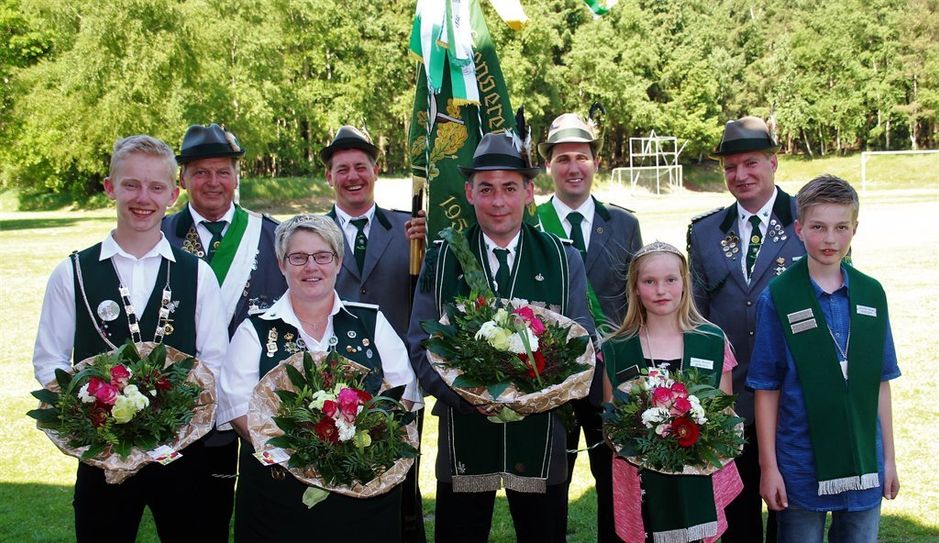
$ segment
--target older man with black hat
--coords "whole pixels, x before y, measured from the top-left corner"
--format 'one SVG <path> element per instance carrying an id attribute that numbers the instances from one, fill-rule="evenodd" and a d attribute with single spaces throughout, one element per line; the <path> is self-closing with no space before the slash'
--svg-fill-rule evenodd
<path id="1" fill-rule="evenodd" d="M 263 312 L 286 291 L 286 282 L 278 267 L 274 249 L 274 233 L 277 223 L 271 218 L 245 209 L 233 202 L 239 181 L 239 159 L 245 152 L 233 134 L 216 124 L 190 126 L 185 135 L 177 162 L 181 165 L 180 184 L 188 192 L 189 202 L 186 208 L 163 219 L 162 230 L 170 244 L 203 259 L 210 265 L 221 287 L 223 309 L 229 336 L 248 315 Z M 233 431 L 227 429 L 212 434 L 207 441 L 207 473 L 212 475 L 204 484 L 207 525 L 216 527 L 219 537 L 226 541 L 233 507 L 237 454 L 237 443 Z"/>
<path id="2" fill-rule="evenodd" d="M 421 289 L 416 293 L 409 332 L 409 346 L 418 376 L 423 388 L 438 399 L 433 413 L 440 417 L 436 470 L 437 480 L 435 532 L 437 542 L 486 542 L 489 534 L 496 489 L 505 486 L 518 542 L 560 542 L 565 540 L 566 481 L 567 477 L 566 432 L 554 411 L 525 417 L 522 421 L 505 424 L 492 422 L 485 416 L 493 414 L 469 404 L 444 383 L 428 361 L 422 342 L 428 337 L 420 322 L 440 318 L 444 305 L 459 295 L 470 293 L 452 248 L 445 241 L 422 271 Z M 510 136 L 500 132 L 485 135 L 475 151 L 472 166 L 459 168 L 467 178 L 465 189 L 467 200 L 474 207 L 477 223 L 464 233 L 472 252 L 498 296 L 544 303 L 584 325 L 592 335 L 595 331 L 586 300 L 586 275 L 578 251 L 555 236 L 523 223 L 525 208 L 533 199 L 533 179 L 538 170 L 529 166 Z"/>
<path id="3" fill-rule="evenodd" d="M 754 420 L 753 392 L 744 386 L 755 337 L 756 301 L 772 279 L 805 254 L 804 246 L 794 232 L 795 200 L 774 184 L 774 175 L 778 164 L 776 154 L 778 147 L 765 122 L 757 117 L 747 116 L 726 124 L 722 140 L 713 155 L 720 160 L 726 184 L 737 202 L 693 218 L 688 230 L 688 250 L 696 304 L 703 316 L 723 329 L 734 348 L 738 364 L 733 371 L 733 389 L 737 393 L 736 410 L 746 421 L 745 433 L 748 443 L 736 463 L 744 482 L 744 490 L 726 511 L 728 527 L 721 540 L 726 543 L 763 541 L 763 529 L 761 512 L 759 459 Z M 775 520 L 771 513 L 766 540 L 775 542 Z"/>
<path id="4" fill-rule="evenodd" d="M 411 292 L 409 270 L 410 239 L 424 239 L 425 223 L 423 216 L 411 219 L 406 212 L 381 208 L 375 204 L 375 187 L 379 172 L 378 161 L 379 150 L 365 131 L 347 125 L 340 128 L 330 144 L 321 150 L 319 156 L 325 167 L 326 180 L 335 192 L 335 204 L 328 214 L 343 232 L 346 255 L 336 283 L 336 290 L 343 300 L 377 305 L 389 321 L 397 334 L 406 342 L 410 314 Z M 402 540 L 406 543 L 421 543 L 425 541 L 421 496 L 417 480 L 419 464 L 415 461 L 403 485 L 402 510 Z M 423 421 L 422 410 L 418 414 L 419 428 Z"/>
<path id="5" fill-rule="evenodd" d="M 557 117 L 550 125 L 547 140 L 537 146 L 555 185 L 555 193 L 548 201 L 538 206 L 538 215 L 542 228 L 561 237 L 570 239 L 583 258 L 588 280 L 588 304 L 598 328 L 620 326 L 626 311 L 626 281 L 628 267 L 633 255 L 642 245 L 639 223 L 629 210 L 610 204 L 604 204 L 591 195 L 592 179 L 599 166 L 598 150 L 600 142 L 592 126 L 573 113 L 566 113 Z M 575 421 L 568 434 L 568 451 L 576 451 L 582 428 L 588 448 L 588 455 L 597 493 L 597 538 L 599 542 L 617 541 L 613 517 L 612 484 L 612 451 L 603 444 L 601 409 L 586 399 L 574 400 Z M 569 452 L 568 481 L 569 485 L 577 455 Z M 602 380 L 602 370 L 595 375 L 594 388 L 599 387 Z"/>

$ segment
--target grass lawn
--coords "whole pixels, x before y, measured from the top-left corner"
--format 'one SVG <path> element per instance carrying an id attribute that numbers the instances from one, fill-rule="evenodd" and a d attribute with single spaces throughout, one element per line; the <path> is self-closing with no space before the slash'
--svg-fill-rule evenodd
<path id="1" fill-rule="evenodd" d="M 939 214 L 939 183 L 921 180 L 887 190 L 874 185 L 862 197 L 860 224 L 853 255 L 857 267 L 881 280 L 889 297 L 894 336 L 904 376 L 893 387 L 895 430 L 901 485 L 899 499 L 884 504 L 880 540 L 886 542 L 930 542 L 939 539 L 939 472 L 928 468 L 936 447 L 933 439 L 939 432 L 939 409 L 934 399 L 939 380 L 934 368 L 939 360 L 939 346 L 934 321 L 939 309 L 939 230 L 933 222 Z M 30 361 L 42 297 L 49 272 L 71 251 L 98 242 L 113 225 L 112 210 L 0 213 L 0 251 L 6 256 L 0 263 L 0 416 L 0 541 L 69 541 L 73 539 L 71 499 L 76 460 L 61 454 L 24 414 L 36 404 L 27 393 L 37 387 Z M 598 187 L 598 197 L 637 211 L 646 242 L 658 239 L 683 247 L 688 218 L 730 201 L 725 193 L 681 190 L 660 196 L 609 185 Z M 268 183 L 242 187 L 242 194 L 249 206 L 268 208 L 282 216 L 304 209 L 323 211 L 328 189 L 314 181 L 312 188 L 302 179 L 280 181 L 290 190 L 272 190 Z M 594 497 L 585 455 L 581 455 L 571 492 L 570 541 L 585 542 L 594 540 Z M 434 480 L 433 467 L 436 419 L 429 416 L 425 428 L 421 481 L 429 530 L 433 521 Z M 378 202 L 393 206 L 406 206 L 409 194 L 402 181 L 379 182 Z M 509 542 L 515 540 L 504 497 L 498 501 L 491 542 Z M 798 168 L 787 161 L 780 166 L 783 187 L 794 192 L 812 173 L 791 177 L 785 171 Z M 140 541 L 157 541 L 152 524 L 147 518 L 141 530 Z M 0 194 L 3 209 L 11 209 L 6 195 Z M 927 170 L 935 178 L 936 167 Z"/>

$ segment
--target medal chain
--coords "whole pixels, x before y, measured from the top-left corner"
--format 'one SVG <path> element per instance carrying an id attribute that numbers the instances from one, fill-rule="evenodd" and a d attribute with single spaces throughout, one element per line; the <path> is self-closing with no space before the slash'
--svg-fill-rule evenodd
<path id="1" fill-rule="evenodd" d="M 111 263 L 119 282 L 118 286 L 118 290 L 122 298 L 125 314 L 127 319 L 132 341 L 136 344 L 142 341 L 140 333 L 139 320 L 130 299 L 130 291 L 123 283 L 117 268 L 112 258 Z M 159 312 L 159 319 L 154 334 L 153 342 L 158 344 L 162 343 L 170 311 L 169 306 L 172 295 L 172 291 L 170 287 L 170 280 L 172 263 L 167 260 L 167 264 L 166 281 L 161 296 L 161 306 Z M 108 341 L 109 345 L 114 346 Z"/>
<path id="2" fill-rule="evenodd" d="M 77 252 L 73 252 L 72 254 L 74 266 L 81 296 L 89 316 L 89 318 L 93 326 L 101 338 L 112 350 L 116 350 L 118 347 L 109 340 L 106 333 L 102 329 L 99 324 L 95 314 L 91 309 L 85 290 L 81 268 Z"/>
<path id="3" fill-rule="evenodd" d="M 849 326 L 846 340 L 845 349 L 842 349 L 833 332 L 829 324 L 826 321 L 826 326 L 832 339 L 837 352 L 842 357 L 839 361 L 845 379 L 847 380 L 847 373 L 848 353 L 851 331 Z"/>

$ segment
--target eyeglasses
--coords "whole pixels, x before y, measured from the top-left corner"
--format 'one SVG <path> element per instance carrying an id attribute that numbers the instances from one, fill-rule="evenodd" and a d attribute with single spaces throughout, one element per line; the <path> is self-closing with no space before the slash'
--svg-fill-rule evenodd
<path id="1" fill-rule="evenodd" d="M 305 266 L 311 257 L 316 264 L 324 265 L 333 262 L 337 255 L 333 252 L 325 251 L 313 253 L 296 252 L 288 254 L 285 259 L 286 261 L 295 266 Z"/>

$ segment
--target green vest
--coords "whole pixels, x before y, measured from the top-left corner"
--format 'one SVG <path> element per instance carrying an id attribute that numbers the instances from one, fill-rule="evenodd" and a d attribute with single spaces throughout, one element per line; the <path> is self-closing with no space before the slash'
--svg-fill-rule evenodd
<path id="1" fill-rule="evenodd" d="M 701 539 L 707 534 L 717 533 L 717 515 L 711 476 L 669 475 L 639 468 L 640 481 L 648 507 L 648 523 L 646 530 L 665 540 L 675 536 L 675 541 L 687 541 Z M 710 324 L 702 324 L 695 330 L 685 332 L 683 336 L 683 354 L 680 368 L 668 368 L 672 371 L 695 368 L 709 379 L 708 384 L 715 387 L 719 386 L 722 372 L 726 339 L 721 329 Z M 614 387 L 622 381 L 637 377 L 639 369 L 648 367 L 642 351 L 639 335 L 623 339 L 612 339 L 603 343 L 602 350 L 608 376 Z"/>
<path id="2" fill-rule="evenodd" d="M 552 450 L 552 431 L 556 414 L 552 412 L 530 415 L 518 422 L 494 423 L 479 414 L 461 414 L 449 407 L 448 429 L 441 428 L 449 440 L 450 466 L 453 487 L 455 492 L 475 492 L 496 490 L 503 487 L 521 492 L 545 492 L 549 473 L 551 455 L 565 455 L 565 450 Z M 511 275 L 509 297 L 544 303 L 554 310 L 563 313 L 567 310 L 569 287 L 569 268 L 563 243 L 554 235 L 541 232 L 529 225 L 523 224 Z M 438 312 L 443 315 L 446 304 L 452 303 L 455 297 L 468 295 L 471 289 L 463 279 L 462 267 L 445 241 L 437 257 L 435 279 L 435 296 Z M 485 245 L 480 227 L 473 225 L 466 233 L 470 249 L 483 269 L 490 284 L 494 282 L 494 275 L 489 268 Z"/>
<path id="3" fill-rule="evenodd" d="M 878 282 L 849 266 L 843 266 L 848 278 L 850 322 L 848 349 L 848 379 L 844 378 L 833 338 L 810 281 L 807 258 L 803 258 L 770 283 L 769 290 L 788 346 L 794 360 L 803 394 L 816 468 L 819 495 L 836 494 L 849 490 L 860 490 L 879 486 L 876 444 L 879 396 L 886 331 L 886 295 Z"/>
<path id="4" fill-rule="evenodd" d="M 378 310 L 376 306 L 354 304 L 343 301 L 344 308 L 333 316 L 333 329 L 337 341 L 336 352 L 357 363 L 369 368 L 371 372 L 366 379 L 366 390 L 374 395 L 379 391 L 383 376 L 380 356 L 374 340 Z M 249 317 L 257 333 L 262 349 L 259 365 L 259 377 L 262 377 L 281 362 L 295 353 L 306 349 L 296 328 L 278 319 L 274 320 L 262 319 L 260 315 L 254 315 Z"/>
<path id="5" fill-rule="evenodd" d="M 107 336 L 109 341 L 118 347 L 125 343 L 131 336 L 122 298 L 118 289 L 120 282 L 110 259 L 100 260 L 101 242 L 89 248 L 74 254 L 72 259 L 75 290 L 75 311 L 76 316 L 73 359 L 76 363 L 87 358 L 112 350 L 95 328 L 95 322 Z M 176 261 L 162 260 L 154 287 L 143 315 L 136 309 L 142 341 L 153 341 L 158 322 L 162 299 L 162 293 L 168 275 L 172 293 L 168 323 L 169 328 L 163 337 L 163 343 L 188 354 L 195 355 L 196 347 L 196 331 L 195 318 L 198 275 L 198 259 L 173 246 L 172 250 Z M 114 301 L 119 310 L 118 318 L 106 322 L 98 313 L 99 304 L 106 301 Z M 79 281 L 75 264 L 80 266 L 83 288 Z"/>

